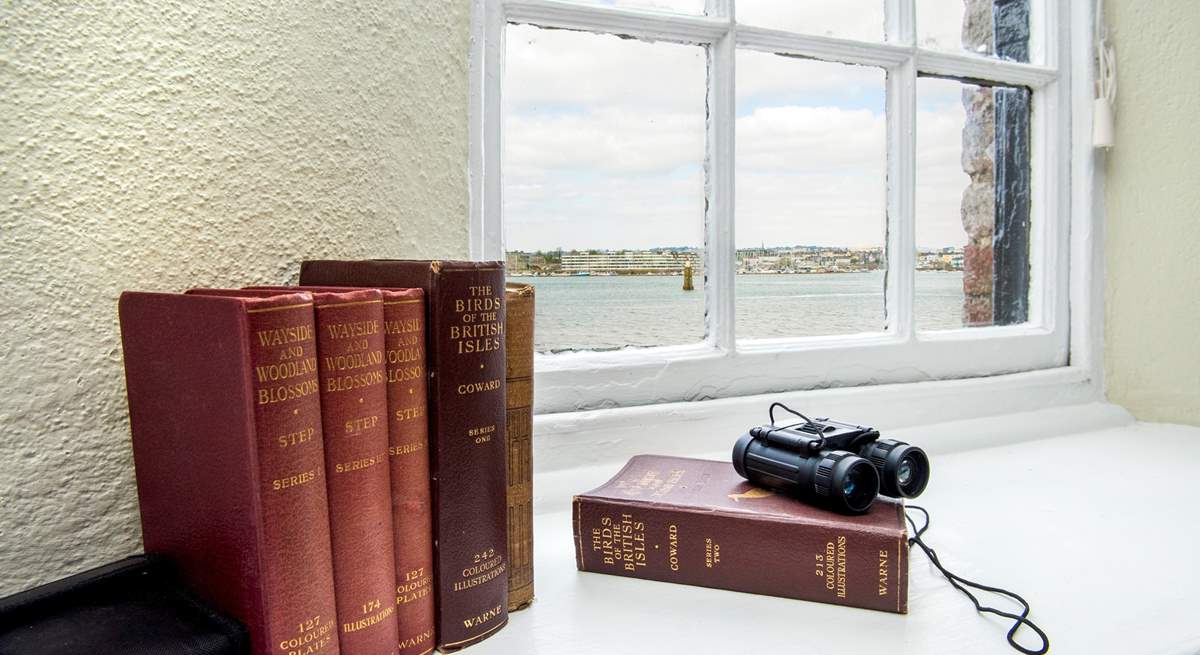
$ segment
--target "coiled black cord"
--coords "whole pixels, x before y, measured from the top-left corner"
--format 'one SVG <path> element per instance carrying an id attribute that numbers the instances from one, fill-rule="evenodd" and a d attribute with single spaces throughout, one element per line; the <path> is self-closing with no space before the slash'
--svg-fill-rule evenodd
<path id="1" fill-rule="evenodd" d="M 930 516 L 927 510 L 922 507 L 914 505 L 906 505 L 905 516 L 915 534 L 909 539 L 909 543 L 922 549 L 931 562 L 947 579 L 953 586 L 969 598 L 977 611 L 990 613 L 1013 620 L 1014 624 L 1007 633 L 1007 641 L 1015 649 L 1026 655 L 1043 655 L 1049 651 L 1049 641 L 1045 632 L 1027 618 L 1031 610 L 1029 603 L 1019 595 L 1007 590 L 970 581 L 947 570 L 940 560 L 935 550 L 923 541 L 923 536 L 930 526 Z M 1020 614 L 1011 613 L 992 607 L 982 605 L 976 596 L 966 589 L 968 587 L 1006 596 L 1018 602 L 1024 608 Z M 1037 649 L 1028 648 L 1016 642 L 1015 635 L 1022 626 L 1026 626 L 1035 632 L 1043 644 Z M 924 523 L 920 528 L 907 512 L 914 509 L 924 515 Z"/>

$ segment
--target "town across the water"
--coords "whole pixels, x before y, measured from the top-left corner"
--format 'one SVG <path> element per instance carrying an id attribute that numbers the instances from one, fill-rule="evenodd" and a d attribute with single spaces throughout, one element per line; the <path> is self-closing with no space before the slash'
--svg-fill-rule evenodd
<path id="1" fill-rule="evenodd" d="M 703 253 L 701 248 L 675 247 L 636 250 L 595 250 L 511 251 L 507 253 L 508 274 L 519 275 L 569 276 L 588 275 L 681 275 L 685 267 L 691 267 L 696 275 L 703 271 Z M 738 274 L 792 274 L 862 272 L 886 268 L 884 248 L 876 247 L 785 246 L 738 249 L 736 253 Z M 924 248 L 917 250 L 917 271 L 961 271 L 963 266 L 963 247 L 950 246 L 936 249 Z"/>

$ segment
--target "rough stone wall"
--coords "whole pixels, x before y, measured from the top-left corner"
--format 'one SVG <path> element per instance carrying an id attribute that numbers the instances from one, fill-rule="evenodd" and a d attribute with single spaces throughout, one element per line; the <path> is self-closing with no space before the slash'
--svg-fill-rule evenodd
<path id="1" fill-rule="evenodd" d="M 962 93 L 962 100 L 966 115 L 962 138 L 962 167 L 971 179 L 962 196 L 961 210 L 962 224 L 969 240 L 964 248 L 964 272 L 963 277 L 964 299 L 963 318 L 965 326 L 984 326 L 993 324 L 993 238 L 995 218 L 995 186 L 994 163 L 995 141 L 995 107 L 992 88 L 965 84 Z M 965 6 L 962 36 L 964 49 L 990 54 L 993 46 L 992 0 L 964 0 Z"/>
<path id="2" fill-rule="evenodd" d="M 8 3 L 0 11 L 0 243 L 4 391 L 0 406 L 0 596 L 141 550 L 116 313 L 116 299 L 122 289 L 164 290 L 293 281 L 304 257 L 453 257 L 467 254 L 467 102 L 468 2 L 435 0 L 283 3 L 243 0 L 199 3 L 165 0 L 153 3 Z"/>

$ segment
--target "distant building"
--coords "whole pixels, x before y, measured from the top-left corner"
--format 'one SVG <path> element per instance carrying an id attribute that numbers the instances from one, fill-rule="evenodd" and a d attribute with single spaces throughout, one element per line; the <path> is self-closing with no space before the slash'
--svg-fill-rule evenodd
<path id="1" fill-rule="evenodd" d="M 701 259 L 697 254 L 689 252 L 619 251 L 612 252 L 601 251 L 581 253 L 564 253 L 562 257 L 561 270 L 565 273 L 613 274 L 628 273 L 681 273 L 685 264 L 690 262 L 696 272 L 701 268 Z"/>

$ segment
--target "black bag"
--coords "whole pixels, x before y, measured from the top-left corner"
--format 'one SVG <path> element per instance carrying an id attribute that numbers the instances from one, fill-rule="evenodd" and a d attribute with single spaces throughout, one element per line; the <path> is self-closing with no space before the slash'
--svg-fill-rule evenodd
<path id="1" fill-rule="evenodd" d="M 75 655 L 83 653 L 94 655 L 244 655 L 249 653 L 249 636 L 242 624 L 203 603 L 180 583 L 168 561 L 157 557 L 135 556 L 0 599 L 0 655 Z"/>

